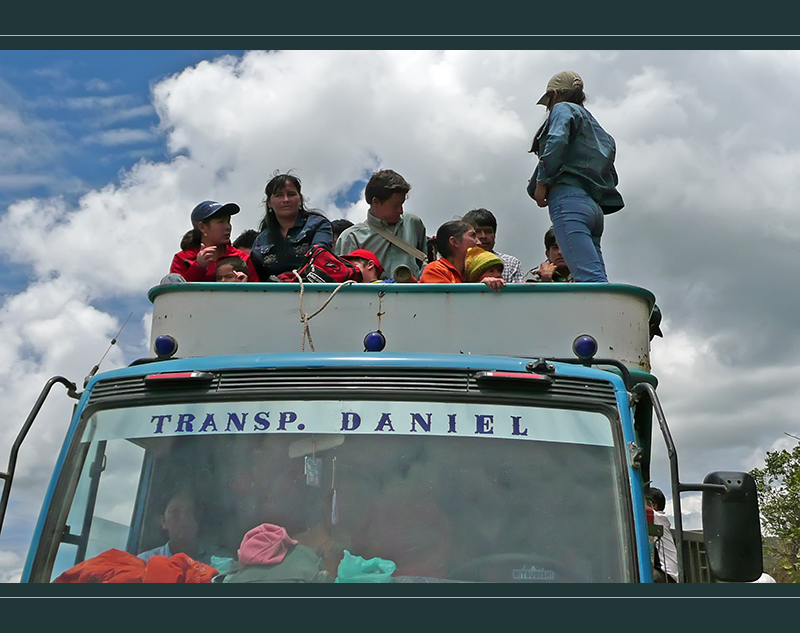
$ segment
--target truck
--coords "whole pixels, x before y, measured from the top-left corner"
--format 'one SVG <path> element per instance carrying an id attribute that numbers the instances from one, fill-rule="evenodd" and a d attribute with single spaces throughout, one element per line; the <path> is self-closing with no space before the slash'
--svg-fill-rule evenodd
<path id="1" fill-rule="evenodd" d="M 281 529 L 291 548 L 301 545 L 318 556 L 320 573 L 292 581 L 419 583 L 652 583 L 654 578 L 652 544 L 656 531 L 646 507 L 654 442 L 661 442 L 667 456 L 680 582 L 748 582 L 762 574 L 761 534 L 755 484 L 746 472 L 712 471 L 699 483 L 681 481 L 676 450 L 657 392 L 658 381 L 651 371 L 649 321 L 656 299 L 649 290 L 628 284 L 510 284 L 498 293 L 481 284 L 301 283 L 161 283 L 147 293 L 153 306 L 149 353 L 126 367 L 92 374 L 81 389 L 61 375 L 49 379 L 19 434 L 4 479 L 0 522 L 8 502 L 16 457 L 25 435 L 53 386 L 63 385 L 76 402 L 30 545 L 21 582 L 46 583 L 110 550 L 132 555 L 164 544 L 163 511 L 175 489 L 192 489 L 215 583 L 232 581 L 244 537 L 260 525 Z M 682 528 L 681 494 L 702 492 L 702 534 Z M 360 563 L 361 576 L 342 571 L 347 561 Z"/>

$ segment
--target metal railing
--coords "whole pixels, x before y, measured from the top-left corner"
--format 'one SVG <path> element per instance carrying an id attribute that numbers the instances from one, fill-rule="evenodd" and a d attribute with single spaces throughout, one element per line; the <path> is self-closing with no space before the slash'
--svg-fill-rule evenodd
<path id="1" fill-rule="evenodd" d="M 705 549 L 703 535 L 701 531 L 684 531 L 683 536 L 682 547 L 686 581 L 690 583 L 715 583 L 717 582 L 709 566 Z M 677 539 L 677 534 L 673 531 L 673 536 Z"/>

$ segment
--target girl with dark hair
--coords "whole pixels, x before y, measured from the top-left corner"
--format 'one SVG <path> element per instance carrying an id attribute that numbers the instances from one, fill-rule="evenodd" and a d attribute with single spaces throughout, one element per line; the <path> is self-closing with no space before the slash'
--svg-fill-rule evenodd
<path id="1" fill-rule="evenodd" d="M 239 213 L 240 207 L 234 203 L 224 203 L 208 200 L 197 205 L 192 212 L 191 219 L 193 229 L 185 234 L 181 241 L 181 251 L 174 255 L 169 273 L 177 273 L 187 281 L 216 281 L 216 261 L 226 257 L 240 257 L 248 266 L 250 281 L 257 281 L 256 272 L 247 253 L 231 245 L 230 240 L 232 215 Z"/>
<path id="2" fill-rule="evenodd" d="M 258 228 L 260 232 L 254 242 L 250 252 L 251 258 L 261 281 L 268 281 L 273 277 L 300 267 L 309 248 L 318 243 L 332 248 L 333 240 L 331 223 L 321 212 L 306 209 L 301 191 L 301 183 L 299 178 L 291 174 L 276 173 L 265 186 L 265 202 L 266 212 Z"/>
<path id="3" fill-rule="evenodd" d="M 583 79 L 574 71 L 563 71 L 553 76 L 548 83 L 546 91 L 537 103 L 548 108 L 548 117 L 536 134 L 530 151 L 540 159 L 526 190 L 540 207 L 548 206 L 557 242 L 565 260 L 576 282 L 608 282 L 600 244 L 604 226 L 604 215 L 618 211 L 625 204 L 616 188 L 618 179 L 614 166 L 616 148 L 614 139 L 605 131 L 583 105 L 585 100 Z"/>
<path id="4" fill-rule="evenodd" d="M 440 253 L 441 257 L 427 264 L 421 274 L 420 283 L 464 283 L 466 275 L 466 259 L 468 250 L 477 245 L 476 231 L 472 225 L 460 220 L 454 220 L 445 223 L 437 230 L 435 238 L 436 249 Z M 501 278 L 489 277 L 482 281 L 495 290 L 500 290 L 505 284 Z"/>

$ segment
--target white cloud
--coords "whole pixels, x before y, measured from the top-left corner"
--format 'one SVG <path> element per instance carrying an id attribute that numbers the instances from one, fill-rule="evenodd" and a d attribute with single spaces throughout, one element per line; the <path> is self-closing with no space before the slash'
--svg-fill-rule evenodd
<path id="1" fill-rule="evenodd" d="M 129 144 L 136 144 L 146 142 L 152 142 L 154 139 L 154 135 L 151 131 L 139 129 L 121 128 L 120 129 L 108 130 L 89 135 L 81 140 L 86 143 L 95 143 L 106 146 L 113 146 Z"/>
<path id="2" fill-rule="evenodd" d="M 15 99 L 0 100 L 0 168 L 7 173 L 11 173 L 27 168 L 40 161 L 52 158 L 57 152 L 58 133 L 54 126 L 31 117 L 28 112 L 20 108 Z"/>
<path id="3" fill-rule="evenodd" d="M 21 293 L 7 298 L 0 310 L 0 402 L 4 403 L 3 411 L 6 422 L 0 430 L 0 446 L 6 459 L 37 397 L 51 376 L 64 376 L 82 388 L 82 380 L 100 359 L 120 325 L 115 318 L 88 305 L 85 287 L 80 282 L 54 279 L 35 283 Z M 14 553 L 21 558 L 27 549 L 33 524 L 40 508 L 44 492 L 68 427 L 72 401 L 67 396 L 63 386 L 56 384 L 21 445 L 3 533 L 3 545 L 0 550 L 15 547 Z M 103 369 L 125 364 L 120 350 L 114 347 L 107 355 Z M 17 569 L 12 565 L 4 565 L 1 561 L 9 561 L 9 551 L 0 556 L 0 570 Z"/>
<path id="4" fill-rule="evenodd" d="M 23 191 L 29 191 L 31 187 L 42 185 L 51 185 L 54 181 L 52 177 L 43 173 L 31 173 L 27 174 L 18 174 L 14 175 L 10 174 L 4 175 L 0 175 L 0 189 L 8 192 Z"/>
<path id="5" fill-rule="evenodd" d="M 0 550 L 0 583 L 15 583 L 20 581 L 22 573 L 23 558 L 15 552 L 4 551 Z"/>
<path id="6" fill-rule="evenodd" d="M 127 121 L 138 118 L 154 116 L 155 112 L 151 104 L 136 106 L 121 109 L 105 113 L 102 119 L 102 123 L 106 125 L 111 125 L 123 121 Z"/>
<path id="7" fill-rule="evenodd" d="M 85 88 L 90 91 L 99 92 L 108 92 L 112 90 L 123 83 L 119 80 L 111 81 L 112 82 L 102 80 L 97 78 L 89 79 L 85 84 Z"/>
<path id="8" fill-rule="evenodd" d="M 104 96 L 76 97 L 68 98 L 58 101 L 59 106 L 74 110 L 98 110 L 113 109 L 123 107 L 131 103 L 131 97 L 128 95 L 113 95 L 111 96 Z"/>

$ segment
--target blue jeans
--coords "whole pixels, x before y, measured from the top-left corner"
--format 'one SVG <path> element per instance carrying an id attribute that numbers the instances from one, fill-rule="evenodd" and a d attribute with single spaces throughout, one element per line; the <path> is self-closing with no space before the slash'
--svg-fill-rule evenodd
<path id="1" fill-rule="evenodd" d="M 608 282 L 600 244 L 604 226 L 604 216 L 601 208 L 583 189 L 569 185 L 557 185 L 548 194 L 548 203 L 550 219 L 553 225 L 556 241 L 567 264 L 576 282 Z"/>

